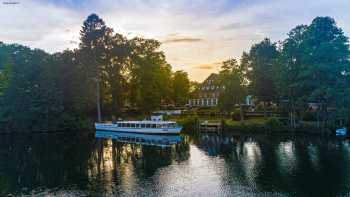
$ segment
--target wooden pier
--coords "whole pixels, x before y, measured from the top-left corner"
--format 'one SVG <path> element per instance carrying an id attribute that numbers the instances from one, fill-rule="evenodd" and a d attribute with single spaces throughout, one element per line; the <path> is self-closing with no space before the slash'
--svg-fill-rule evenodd
<path id="1" fill-rule="evenodd" d="M 204 121 L 199 123 L 199 131 L 202 132 L 222 132 L 222 124 L 219 122 L 212 122 Z"/>

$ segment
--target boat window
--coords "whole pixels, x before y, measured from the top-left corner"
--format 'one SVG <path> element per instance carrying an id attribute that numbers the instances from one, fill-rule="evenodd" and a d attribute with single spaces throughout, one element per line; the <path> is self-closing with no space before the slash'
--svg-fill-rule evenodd
<path id="1" fill-rule="evenodd" d="M 146 128 L 150 128 L 150 124 L 146 124 Z"/>
<path id="2" fill-rule="evenodd" d="M 157 123 L 156 128 L 161 128 L 163 126 L 159 124 L 158 125 Z"/>
<path id="3" fill-rule="evenodd" d="M 152 128 L 156 128 L 156 124 L 152 124 Z"/>
<path id="4" fill-rule="evenodd" d="M 141 124 L 141 128 L 145 128 L 145 124 Z"/>
<path id="5" fill-rule="evenodd" d="M 130 125 L 129 122 L 128 124 L 127 122 L 125 127 L 128 127 L 129 129 Z"/>

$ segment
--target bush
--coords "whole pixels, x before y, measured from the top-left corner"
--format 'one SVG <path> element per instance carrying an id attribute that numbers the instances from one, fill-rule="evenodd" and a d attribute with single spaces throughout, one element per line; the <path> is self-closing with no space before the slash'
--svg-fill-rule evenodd
<path id="1" fill-rule="evenodd" d="M 194 132 L 196 129 L 197 124 L 198 126 L 199 120 L 198 116 L 191 116 L 193 117 L 188 117 L 181 119 L 177 120 L 177 123 L 181 125 L 182 126 L 184 131 L 190 132 Z"/>
<path id="2" fill-rule="evenodd" d="M 276 118 L 270 118 L 266 121 L 265 125 L 267 130 L 270 131 L 276 132 L 277 131 L 284 131 L 286 129 L 284 124 L 279 120 Z"/>
<path id="3" fill-rule="evenodd" d="M 239 109 L 235 109 L 231 114 L 232 119 L 236 121 L 240 121 L 241 119 L 240 114 L 240 110 Z"/>
<path id="4" fill-rule="evenodd" d="M 305 112 L 305 113 L 303 117 L 303 120 L 306 121 L 316 121 L 317 120 L 316 115 L 316 113 L 314 112 L 309 111 Z"/>

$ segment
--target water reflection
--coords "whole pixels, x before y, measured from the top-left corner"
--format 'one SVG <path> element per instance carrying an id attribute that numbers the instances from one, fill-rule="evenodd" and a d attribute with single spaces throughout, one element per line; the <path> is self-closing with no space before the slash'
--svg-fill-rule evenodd
<path id="1" fill-rule="evenodd" d="M 129 143 L 145 145 L 150 145 L 163 147 L 167 147 L 181 142 L 181 138 L 180 135 L 152 135 L 144 134 L 130 133 L 116 132 L 100 131 L 96 131 L 95 135 L 97 139 L 98 138 L 105 138 L 110 139 L 108 138 L 114 139 L 119 142 L 125 143 Z"/>
<path id="2" fill-rule="evenodd" d="M 77 133 L 72 134 L 4 136 L 0 136 L 0 197 L 10 194 L 19 195 L 83 196 L 176 196 L 346 196 L 350 195 L 350 145 L 349 141 L 302 136 L 270 136 L 264 135 L 258 136 L 212 135 L 182 136 L 179 141 L 179 136 L 169 136 L 165 147 L 162 139 L 161 146 L 154 146 L 156 135 L 150 138 L 153 145 L 145 144 L 148 138 L 141 141 L 141 136 L 134 136 L 138 140 L 126 141 L 126 136 L 122 135 L 115 136 L 98 134 L 84 135 Z"/>
<path id="3" fill-rule="evenodd" d="M 270 136 L 263 135 L 251 137 L 247 136 L 231 136 L 203 135 L 192 141 L 210 156 L 222 158 L 225 160 L 225 170 L 221 176 L 223 185 L 229 182 L 231 183 L 226 190 L 237 191 L 237 187 L 242 188 L 252 196 L 256 195 L 261 196 L 263 190 L 265 195 L 275 195 L 328 196 L 341 196 L 350 195 L 350 157 L 349 153 L 350 149 L 348 141 L 340 141 L 336 139 L 331 139 L 303 136 L 296 137 Z"/>
<path id="4" fill-rule="evenodd" d="M 92 193 L 97 195 L 102 193 L 107 196 L 112 195 L 124 195 L 122 194 L 137 195 L 145 186 L 144 184 L 150 185 L 148 187 L 160 186 L 148 183 L 160 168 L 170 165 L 175 162 L 180 162 L 189 159 L 189 145 L 184 141 L 182 141 L 180 136 L 152 135 L 135 134 L 127 133 L 105 132 L 98 131 L 95 135 L 97 137 L 96 146 L 91 162 L 93 168 L 91 170 L 91 178 L 95 180 L 98 183 L 104 182 L 103 187 L 97 190 L 93 187 L 95 191 L 91 191 Z"/>

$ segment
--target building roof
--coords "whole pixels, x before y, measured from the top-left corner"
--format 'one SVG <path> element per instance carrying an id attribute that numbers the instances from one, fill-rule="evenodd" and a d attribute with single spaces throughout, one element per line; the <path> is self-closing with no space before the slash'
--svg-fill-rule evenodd
<path id="1" fill-rule="evenodd" d="M 198 86 L 198 89 L 197 89 L 192 92 L 191 93 L 191 98 L 201 97 L 199 96 L 204 93 L 204 94 L 208 93 L 210 94 L 213 92 L 217 92 L 222 90 L 222 86 L 220 84 L 219 78 L 219 74 L 215 73 L 212 73 Z"/>

